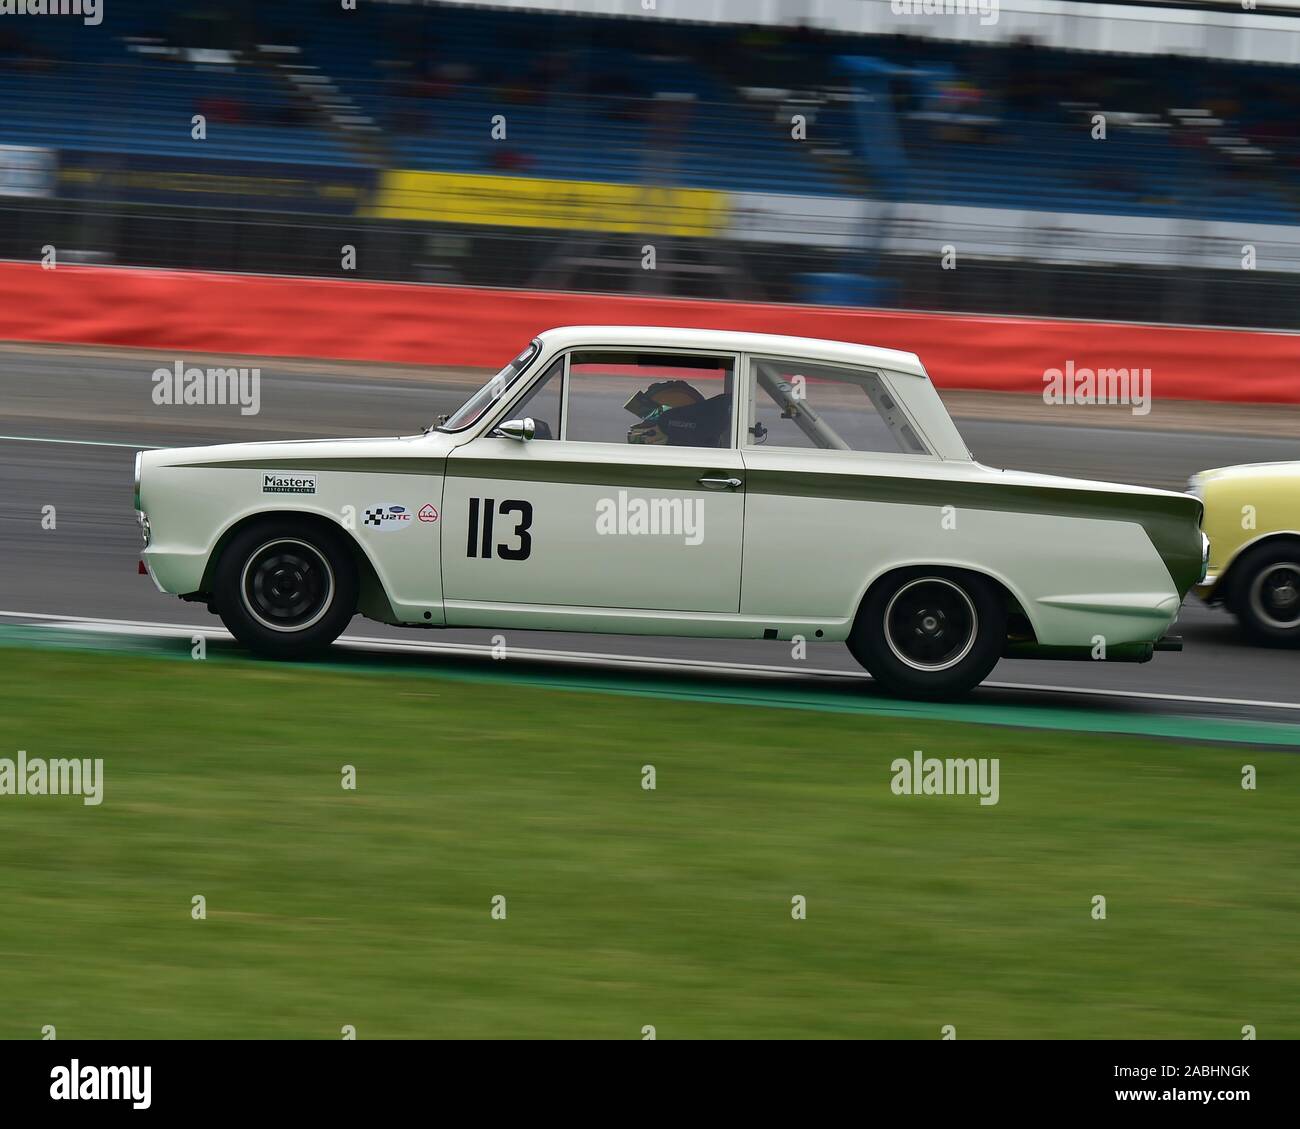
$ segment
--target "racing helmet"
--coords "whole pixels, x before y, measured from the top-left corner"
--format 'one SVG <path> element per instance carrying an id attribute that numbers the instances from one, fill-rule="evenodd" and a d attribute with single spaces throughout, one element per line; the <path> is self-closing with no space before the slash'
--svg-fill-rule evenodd
<path id="1" fill-rule="evenodd" d="M 675 379 L 656 382 L 633 396 L 623 407 L 640 418 L 628 430 L 628 442 L 636 444 L 674 445 L 716 447 L 730 419 L 728 399 L 725 394 L 707 400 L 695 387 L 683 380 Z"/>

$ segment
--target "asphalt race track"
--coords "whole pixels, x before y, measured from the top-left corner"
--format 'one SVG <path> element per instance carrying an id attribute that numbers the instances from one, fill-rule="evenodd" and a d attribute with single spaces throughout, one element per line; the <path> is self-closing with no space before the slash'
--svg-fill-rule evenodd
<path id="1" fill-rule="evenodd" d="M 139 534 L 131 502 L 131 467 L 137 448 L 251 440 L 411 434 L 459 404 L 481 375 L 422 369 L 274 360 L 263 362 L 260 413 L 243 417 L 236 406 L 162 407 L 151 402 L 153 369 L 172 366 L 176 356 L 105 349 L 0 345 L 0 612 L 221 627 L 203 608 L 160 595 L 137 569 Z M 1193 471 L 1226 464 L 1300 458 L 1300 410 L 1163 404 L 1157 389 L 1151 416 L 1135 417 L 1127 409 L 1049 408 L 1032 398 L 963 394 L 947 397 L 975 457 L 988 464 L 1180 489 Z M 1189 601 L 1175 630 L 1186 641 L 1183 653 L 1161 653 L 1145 665 L 1003 661 L 970 702 L 1043 704 L 1300 722 L 1300 653 L 1245 646 L 1228 614 Z M 788 644 L 511 632 L 511 646 L 600 655 L 639 656 L 660 661 L 794 667 Z M 419 642 L 486 645 L 492 633 L 482 631 L 404 631 L 357 619 L 349 635 Z M 860 672 L 839 644 L 810 644 L 805 666 L 824 672 Z M 185 357 L 186 364 L 253 364 L 257 361 Z M 42 529 L 42 507 L 56 506 L 57 529 Z M 502 347 L 503 361 L 516 343 Z"/>

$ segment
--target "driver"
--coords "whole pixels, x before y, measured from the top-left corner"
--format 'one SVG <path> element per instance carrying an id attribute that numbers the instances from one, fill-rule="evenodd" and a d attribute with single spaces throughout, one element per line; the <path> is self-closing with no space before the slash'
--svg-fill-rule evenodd
<path id="1" fill-rule="evenodd" d="M 628 443 L 706 447 L 726 446 L 726 434 L 730 424 L 730 396 L 725 391 L 710 398 L 705 397 L 695 388 L 683 380 L 664 380 L 651 385 L 631 398 L 623 407 L 640 419 L 628 429 Z"/>

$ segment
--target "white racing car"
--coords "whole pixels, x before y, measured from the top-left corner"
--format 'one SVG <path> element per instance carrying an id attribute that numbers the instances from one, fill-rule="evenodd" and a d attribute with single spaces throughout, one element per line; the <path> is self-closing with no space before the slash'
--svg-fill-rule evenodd
<path id="1" fill-rule="evenodd" d="M 147 451 L 136 456 L 135 502 L 145 537 L 144 562 L 159 590 L 206 603 L 242 643 L 265 656 L 302 657 L 330 645 L 356 614 L 397 625 L 842 641 L 882 686 L 897 694 L 941 698 L 981 683 L 1002 655 L 1140 661 L 1177 642 L 1162 638 L 1206 565 L 1200 501 L 1188 494 L 990 469 L 973 460 L 916 355 L 838 342 L 744 333 L 641 327 L 569 327 L 546 331 L 435 429 L 401 438 L 255 443 Z"/>

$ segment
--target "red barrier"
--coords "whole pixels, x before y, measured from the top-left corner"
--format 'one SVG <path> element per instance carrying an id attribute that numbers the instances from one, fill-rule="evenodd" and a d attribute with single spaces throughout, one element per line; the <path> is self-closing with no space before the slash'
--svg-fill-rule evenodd
<path id="1" fill-rule="evenodd" d="M 186 352 L 323 358 L 454 366 L 498 367 L 540 330 L 564 324 L 645 324 L 756 331 L 845 340 L 916 352 L 940 387 L 1042 393 L 1046 371 L 1075 367 L 1149 369 L 1154 398 L 1300 404 L 1300 335 L 1287 333 L 897 312 L 873 310 L 346 281 L 75 266 L 46 270 L 35 264 L 0 262 L 0 340 L 112 345 Z"/>

